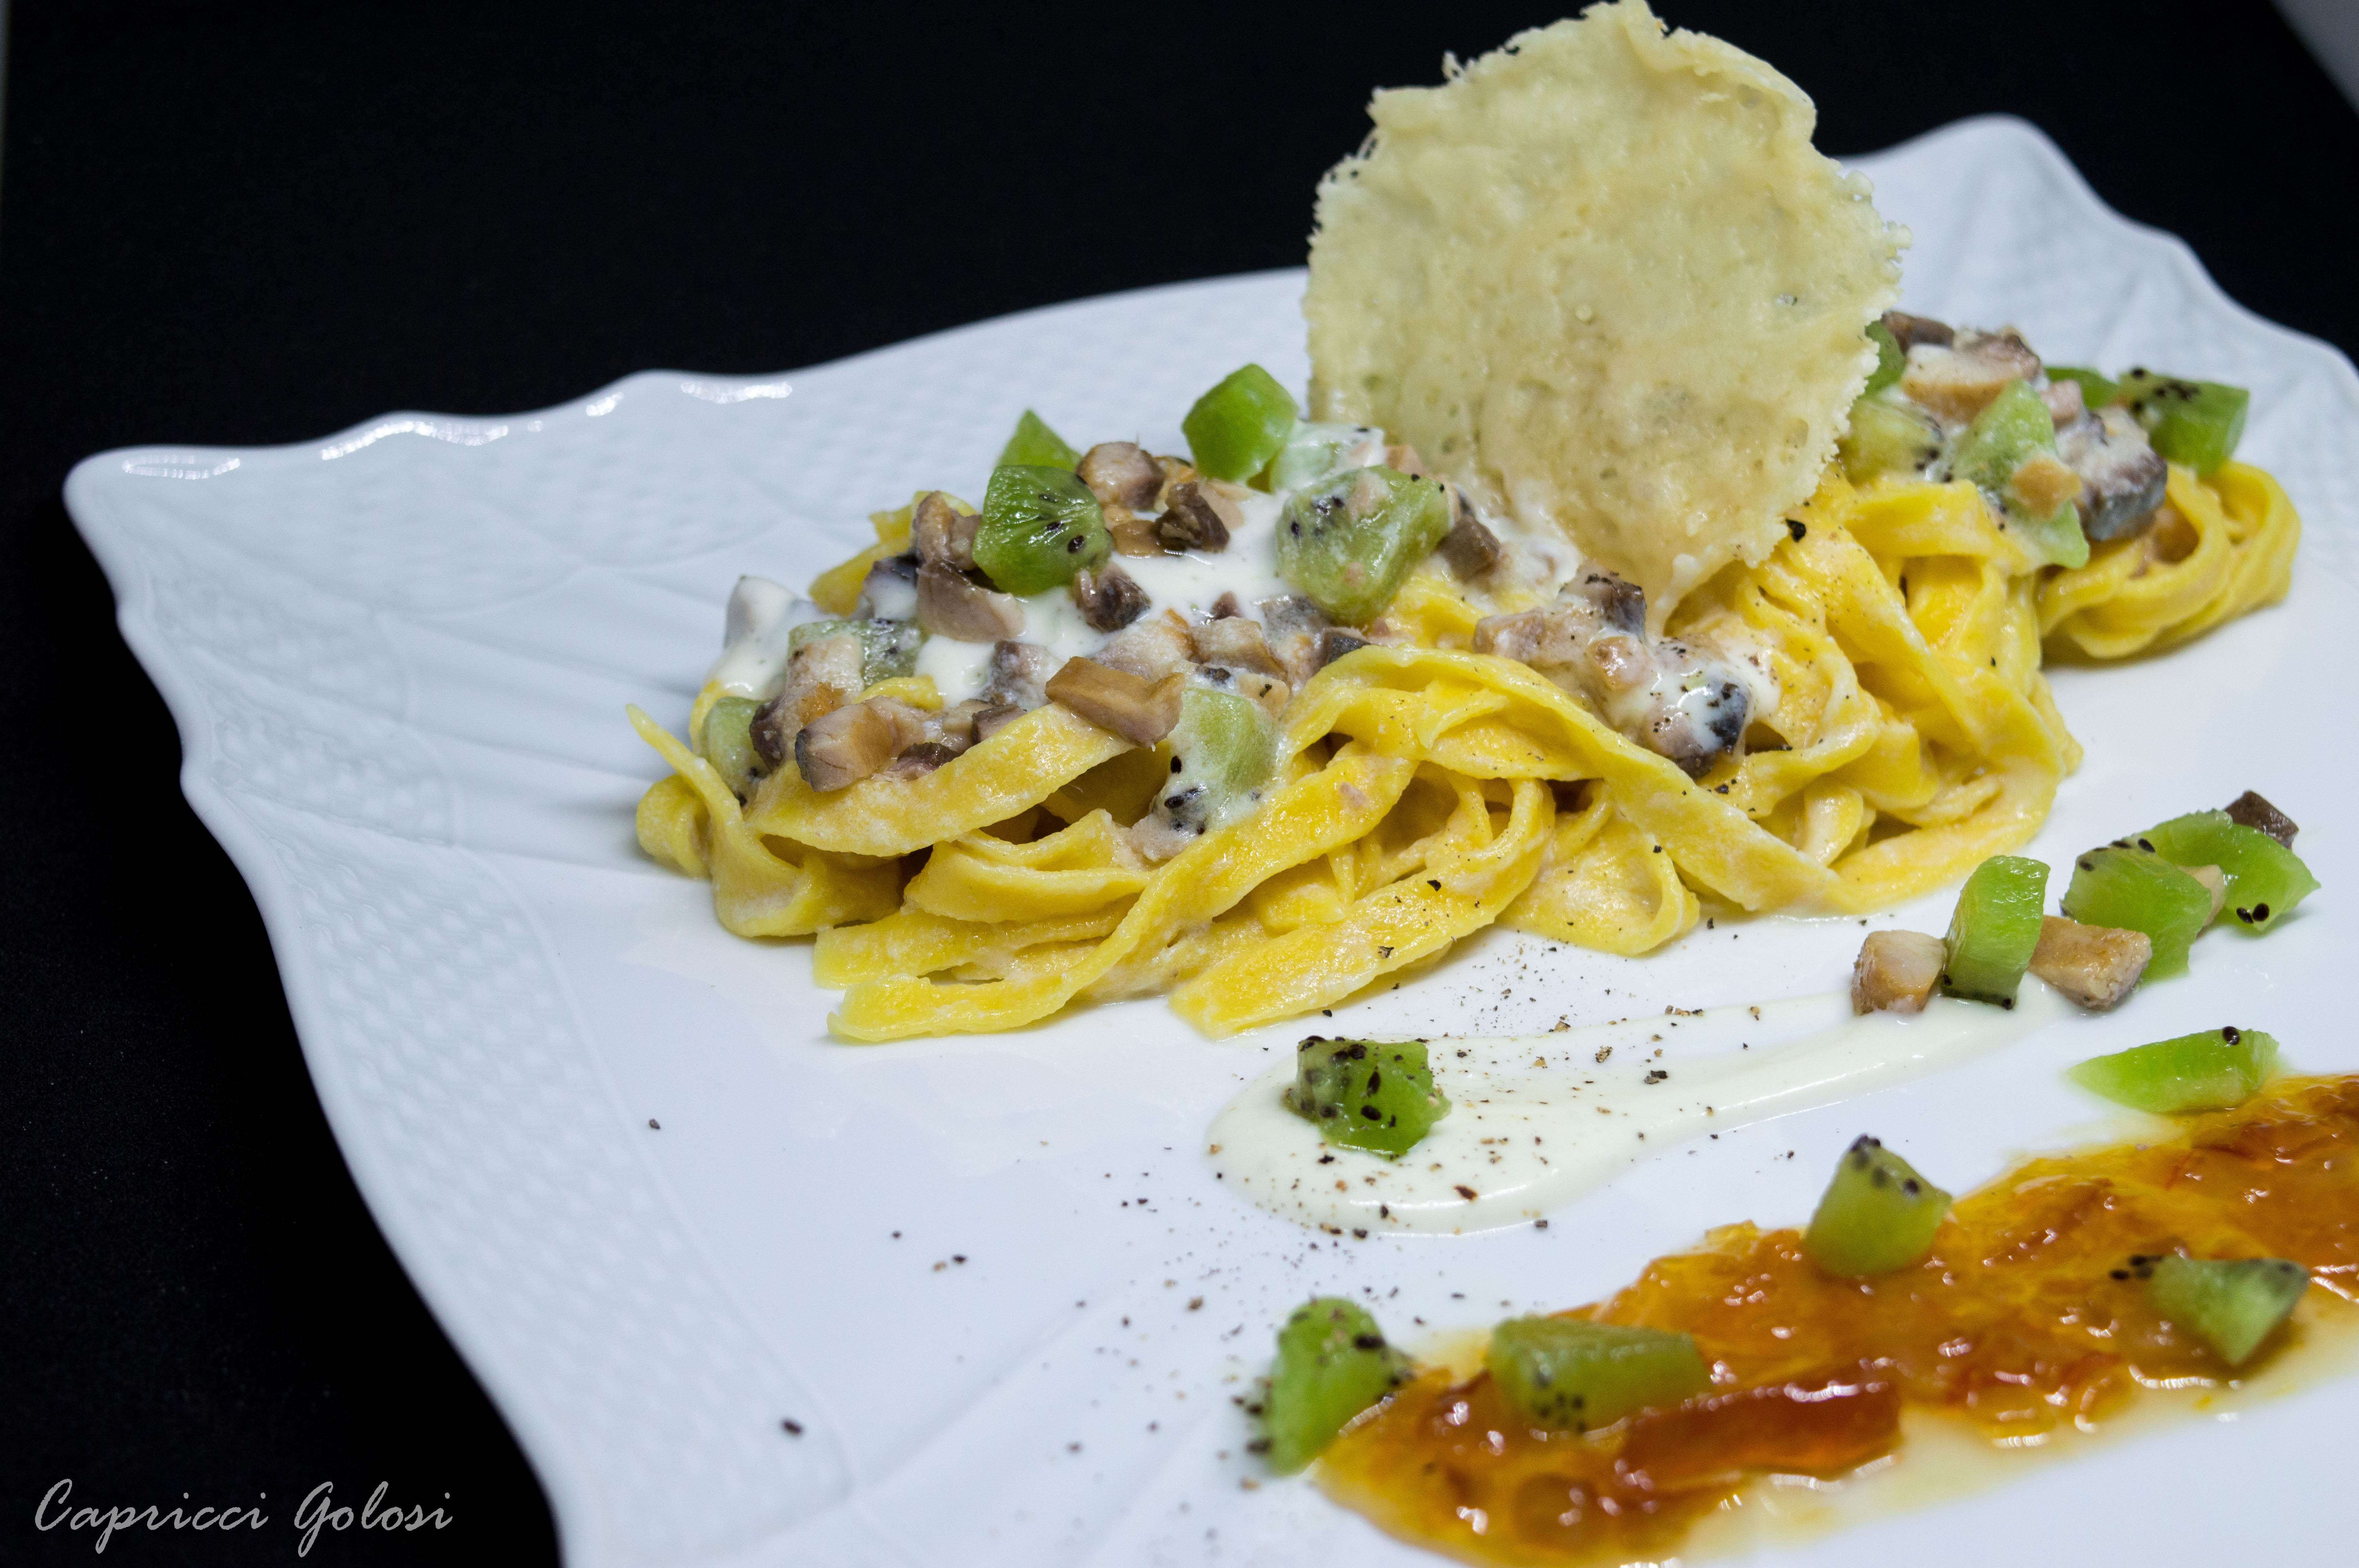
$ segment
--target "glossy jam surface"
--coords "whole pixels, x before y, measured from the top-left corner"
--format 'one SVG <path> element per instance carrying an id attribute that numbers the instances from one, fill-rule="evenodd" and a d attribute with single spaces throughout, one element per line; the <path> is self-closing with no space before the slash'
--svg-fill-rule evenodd
<path id="1" fill-rule="evenodd" d="M 1921 1266 L 1863 1281 L 1829 1278 L 1804 1258 L 1798 1232 L 1736 1225 L 1713 1232 L 1699 1250 L 1658 1260 L 1638 1281 L 1586 1315 L 1692 1333 L 1713 1369 L 1712 1394 L 1587 1436 L 1534 1432 L 1516 1422 L 1484 1375 L 1462 1383 L 1440 1372 L 1422 1376 L 1340 1439 L 1318 1467 L 1323 1488 L 1394 1534 L 1475 1563 L 1624 1563 L 1673 1552 L 1691 1524 L 1762 1474 L 1838 1476 L 1895 1448 L 1904 1409 L 1952 1415 L 1994 1442 L 2027 1445 L 2122 1412 L 2142 1390 L 2224 1385 L 2231 1370 L 2150 1309 L 2135 1258 L 2181 1250 L 2197 1257 L 2280 1256 L 2311 1269 L 2313 1306 L 2359 1303 L 2359 1077 L 2282 1080 L 2243 1108 L 2184 1120 L 2177 1137 L 2032 1162 L 1959 1201 Z M 2252 1372 L 2302 1330 L 2299 1314 L 2243 1369 Z"/>

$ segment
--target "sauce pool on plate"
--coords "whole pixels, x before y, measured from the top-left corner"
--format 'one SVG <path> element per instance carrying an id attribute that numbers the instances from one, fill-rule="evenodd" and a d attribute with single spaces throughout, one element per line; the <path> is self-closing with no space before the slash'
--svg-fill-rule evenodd
<path id="1" fill-rule="evenodd" d="M 1756 1476 L 1839 1477 L 1900 1451 L 1903 1417 L 1959 1427 L 1991 1444 L 2028 1448 L 2120 1420 L 2163 1390 L 2234 1388 L 2299 1340 L 2353 1318 L 2359 1300 L 2359 1077 L 2284 1079 L 2239 1109 L 2190 1119 L 2175 1136 L 2032 1162 L 1959 1201 L 1922 1264 L 1878 1278 L 1835 1279 L 1808 1260 L 1799 1232 L 1735 1225 L 1713 1232 L 1698 1250 L 1657 1260 L 1633 1285 L 1580 1315 L 1691 1334 L 1712 1368 L 1710 1394 L 1586 1434 L 1535 1431 L 1516 1418 L 1487 1374 L 1424 1373 L 1362 1418 L 1330 1448 L 1315 1472 L 1327 1493 L 1397 1536 L 1476 1563 L 1619 1563 L 1679 1552 L 1698 1521 L 1733 1503 Z M 2178 1251 L 2197 1258 L 2277 1257 L 2306 1265 L 2313 1285 L 2291 1323 L 2244 1367 L 2233 1368 L 2153 1308 L 2146 1284 L 2154 1261 Z"/>

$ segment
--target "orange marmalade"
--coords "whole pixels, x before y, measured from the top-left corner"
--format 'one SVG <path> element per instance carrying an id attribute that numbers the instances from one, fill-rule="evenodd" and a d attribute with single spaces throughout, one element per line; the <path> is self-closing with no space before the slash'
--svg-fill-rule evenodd
<path id="1" fill-rule="evenodd" d="M 1903 1409 L 1951 1414 L 1997 1443 L 2034 1443 L 2063 1425 L 2089 1429 L 2147 1390 L 2232 1384 L 2230 1369 L 2147 1305 L 2140 1264 L 2175 1249 L 2198 1257 L 2282 1256 L 2308 1266 L 2316 1290 L 2359 1303 L 2359 1076 L 2281 1080 L 2240 1108 L 2188 1119 L 2169 1139 L 2035 1161 L 1959 1201 L 1920 1266 L 1868 1280 L 1831 1278 L 1807 1260 L 1799 1232 L 1735 1225 L 1712 1232 L 1699 1250 L 1657 1260 L 1634 1284 L 1577 1315 L 1690 1333 L 1713 1370 L 1711 1394 L 1585 1435 L 1535 1431 L 1518 1422 L 1484 1373 L 1463 1382 L 1432 1371 L 1409 1383 L 1338 1439 L 1317 1467 L 1323 1489 L 1391 1533 L 1473 1563 L 1617 1563 L 1670 1554 L 1697 1519 L 1722 1507 L 1756 1475 L 1841 1476 L 1895 1449 Z M 2302 1331 L 2297 1317 L 2244 1373 Z"/>

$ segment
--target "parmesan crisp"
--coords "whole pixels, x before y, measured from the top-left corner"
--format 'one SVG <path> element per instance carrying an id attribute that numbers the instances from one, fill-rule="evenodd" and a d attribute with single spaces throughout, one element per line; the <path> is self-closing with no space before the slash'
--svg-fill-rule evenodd
<path id="1" fill-rule="evenodd" d="M 1879 218 L 1864 176 L 1847 175 L 1810 145 L 1816 110 L 1805 93 L 1767 64 L 1715 38 L 1665 28 L 1642 0 L 1619 0 L 1517 38 L 1467 67 L 1446 59 L 1444 86 L 1377 92 L 1370 141 L 1321 182 L 1306 300 L 1315 417 L 1380 425 L 1488 508 L 1564 533 L 1583 554 L 1644 587 L 1657 628 L 1681 595 L 1734 559 L 1756 565 L 1786 533 L 1785 514 L 1811 495 L 1876 357 L 1864 328 L 1897 297 L 1904 232 Z"/>

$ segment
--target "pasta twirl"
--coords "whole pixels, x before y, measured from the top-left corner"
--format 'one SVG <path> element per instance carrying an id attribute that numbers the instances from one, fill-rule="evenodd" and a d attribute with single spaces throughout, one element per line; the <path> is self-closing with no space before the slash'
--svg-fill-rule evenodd
<path id="1" fill-rule="evenodd" d="M 1164 749 L 1136 748 L 1054 703 L 1029 712 L 920 778 L 877 776 L 822 795 L 788 768 L 768 777 L 744 807 L 706 762 L 636 711 L 633 721 L 675 768 L 641 803 L 638 835 L 651 856 L 712 881 L 722 924 L 745 935 L 817 935 L 814 978 L 845 992 L 832 1029 L 855 1041 L 1025 1027 L 1079 1001 L 1158 992 L 1203 1033 L 1221 1035 L 1329 1005 L 1425 963 L 1492 922 L 1598 951 L 1642 955 L 1685 933 L 1704 908 L 1864 913 L 1940 886 L 2032 836 L 2080 755 L 2041 675 L 2042 640 L 2098 658 L 2171 644 L 2284 593 L 2299 524 L 2282 491 L 2261 470 L 2232 462 L 2208 481 L 2174 469 L 2169 504 L 2185 527 L 2099 546 L 2085 568 L 2043 568 L 1973 484 L 1828 480 L 1760 564 L 1731 563 L 1680 602 L 1668 630 L 1751 654 L 1776 683 L 1776 703 L 1753 714 L 1745 749 L 1696 778 L 1600 719 L 1586 704 L 1521 662 L 1467 651 L 1481 611 L 1435 563 L 1419 568 L 1362 647 L 1319 670 L 1284 710 L 1277 775 L 1258 810 L 1154 864 L 1126 833 L 1168 776 Z"/>

